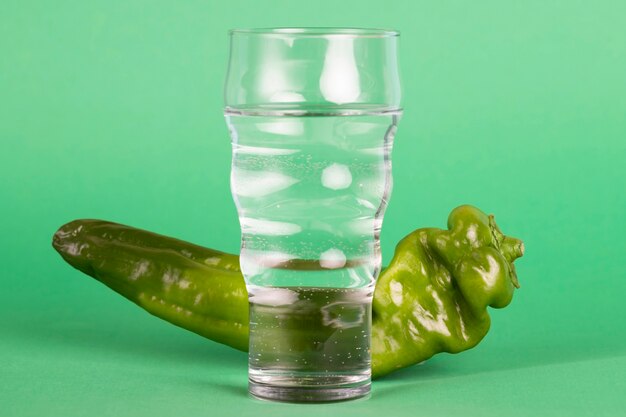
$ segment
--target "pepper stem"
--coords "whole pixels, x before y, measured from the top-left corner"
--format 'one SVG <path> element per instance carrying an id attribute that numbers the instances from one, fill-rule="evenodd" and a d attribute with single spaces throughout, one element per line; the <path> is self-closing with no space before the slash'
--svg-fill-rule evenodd
<path id="1" fill-rule="evenodd" d="M 511 279 L 513 284 L 516 288 L 520 288 L 520 286 L 513 262 L 524 254 L 524 245 L 522 241 L 516 238 L 505 236 L 501 231 L 495 222 L 495 218 L 493 215 L 489 215 L 489 225 L 492 232 L 494 243 L 497 249 L 499 249 L 502 254 L 509 263 L 511 272 Z"/>
<path id="2" fill-rule="evenodd" d="M 511 237 L 505 236 L 503 240 L 500 245 L 501 251 L 507 260 L 512 263 L 516 259 L 523 256 L 525 248 L 523 243 L 521 240 Z"/>

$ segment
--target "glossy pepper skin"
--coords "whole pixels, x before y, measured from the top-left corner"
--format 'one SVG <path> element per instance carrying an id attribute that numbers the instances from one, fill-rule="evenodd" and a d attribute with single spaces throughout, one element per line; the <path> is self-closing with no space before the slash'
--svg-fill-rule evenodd
<path id="1" fill-rule="evenodd" d="M 504 236 L 496 225 L 494 218 L 467 204 L 453 210 L 448 219 L 448 230 L 429 228 L 415 230 L 398 244 L 392 261 L 379 277 L 373 298 L 372 357 L 372 374 L 374 378 L 423 361 L 440 352 L 454 353 L 473 348 L 486 334 L 491 323 L 486 307 L 502 308 L 509 304 L 518 284 L 513 261 L 524 253 L 521 240 Z M 69 264 L 105 284 L 152 314 L 210 339 L 245 351 L 248 347 L 248 299 L 244 280 L 239 268 L 238 257 L 153 233 L 101 220 L 76 220 L 61 227 L 53 237 L 53 246 Z"/>
<path id="2" fill-rule="evenodd" d="M 381 323 L 372 329 L 372 351 L 373 373 L 380 376 L 427 359 L 439 352 L 457 353 L 474 347 L 487 333 L 491 322 L 486 307 L 503 308 L 511 302 L 514 289 L 519 286 L 513 262 L 517 258 L 523 255 L 524 247 L 520 240 L 504 236 L 496 225 L 494 217 L 486 215 L 475 207 L 466 205 L 453 209 L 448 219 L 448 230 L 429 228 L 415 230 L 399 242 L 390 265 L 379 277 L 374 295 L 373 306 L 374 323 Z"/>

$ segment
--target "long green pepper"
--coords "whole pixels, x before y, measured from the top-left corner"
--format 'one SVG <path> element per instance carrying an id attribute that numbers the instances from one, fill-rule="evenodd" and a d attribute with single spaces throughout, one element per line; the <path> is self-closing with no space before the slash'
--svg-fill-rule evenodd
<path id="1" fill-rule="evenodd" d="M 380 274 L 373 298 L 372 352 L 372 374 L 374 378 L 423 361 L 440 352 L 457 353 L 471 348 L 480 342 L 488 331 L 491 322 L 486 307 L 503 308 L 511 302 L 514 289 L 519 287 L 513 261 L 524 254 L 521 240 L 505 236 L 496 224 L 493 216 L 488 216 L 475 207 L 464 205 L 453 210 L 448 219 L 448 230 L 432 228 L 417 229 L 400 241 L 390 265 Z M 244 351 L 248 350 L 248 296 L 237 256 L 123 225 L 99 220 L 75 220 L 61 227 L 53 236 L 53 246 L 69 264 L 96 279 L 156 316 L 210 339 Z"/>

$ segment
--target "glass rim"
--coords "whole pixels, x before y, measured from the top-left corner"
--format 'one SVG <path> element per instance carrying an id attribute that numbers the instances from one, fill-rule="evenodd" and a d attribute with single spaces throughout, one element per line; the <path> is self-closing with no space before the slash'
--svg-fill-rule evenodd
<path id="1" fill-rule="evenodd" d="M 368 28 L 338 27 L 275 27 L 273 28 L 247 28 L 232 29 L 228 32 L 230 36 L 240 35 L 247 36 L 291 37 L 316 37 L 339 36 L 346 36 L 362 38 L 383 38 L 398 37 L 401 33 L 397 30 L 390 29 Z"/>

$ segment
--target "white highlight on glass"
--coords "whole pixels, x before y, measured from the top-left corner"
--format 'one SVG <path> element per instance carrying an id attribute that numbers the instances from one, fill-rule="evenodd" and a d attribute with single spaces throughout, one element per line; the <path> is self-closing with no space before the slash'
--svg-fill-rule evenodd
<path id="1" fill-rule="evenodd" d="M 321 253 L 320 258 L 320 264 L 323 268 L 330 269 L 336 269 L 344 267 L 346 263 L 346 256 L 341 250 L 333 248 Z"/>
<path id="2" fill-rule="evenodd" d="M 304 96 L 298 93 L 290 91 L 280 91 L 271 95 L 270 101 L 276 103 L 285 103 L 304 102 L 305 100 Z"/>
<path id="3" fill-rule="evenodd" d="M 244 216 L 241 220 L 242 231 L 245 233 L 273 236 L 283 236 L 292 235 L 301 232 L 302 230 L 301 226 L 292 223 L 250 218 Z"/>
<path id="4" fill-rule="evenodd" d="M 259 67 L 259 81 L 258 86 L 264 96 L 271 96 L 277 92 L 287 91 L 291 90 L 289 87 L 289 81 L 286 73 L 284 67 L 281 49 L 281 46 L 276 43 L 267 43 L 264 50 L 266 58 Z"/>
<path id="5" fill-rule="evenodd" d="M 380 227 L 380 220 L 371 217 L 369 218 L 365 218 L 359 219 L 352 221 L 349 225 L 350 229 L 355 233 L 363 235 L 371 235 L 375 229 L 377 225 Z"/>
<path id="6" fill-rule="evenodd" d="M 357 198 L 356 201 L 362 206 L 372 210 L 376 210 L 377 207 L 369 201 L 365 199 Z"/>
<path id="7" fill-rule="evenodd" d="M 240 255 L 240 263 L 241 269 L 245 276 L 255 276 L 267 272 L 268 269 L 282 265 L 295 258 L 295 256 L 286 252 L 276 251 L 251 250 L 246 248 L 243 248 Z"/>
<path id="8" fill-rule="evenodd" d="M 256 259 L 257 263 L 270 268 L 279 266 L 295 258 L 295 256 L 291 254 L 285 252 L 277 251 L 250 251 Z"/>
<path id="9" fill-rule="evenodd" d="M 285 45 L 277 42 L 271 42 L 266 45 L 264 52 L 267 57 L 260 66 L 259 71 L 259 89 L 265 97 L 269 97 L 270 102 L 278 103 L 297 102 L 302 102 L 306 99 L 298 92 L 302 87 L 297 80 L 293 79 L 291 73 L 294 61 L 289 61 L 285 55 Z M 293 47 L 293 40 L 286 39 L 285 42 L 288 48 Z"/>
<path id="10" fill-rule="evenodd" d="M 298 300 L 298 294 L 291 290 L 284 288 L 272 288 L 271 290 L 255 291 L 251 301 L 257 304 L 265 305 L 270 306 L 281 306 L 288 305 L 292 304 Z"/>
<path id="11" fill-rule="evenodd" d="M 249 197 L 262 197 L 285 189 L 300 181 L 292 177 L 278 172 L 264 171 L 251 171 L 238 168 L 234 168 L 232 172 L 232 177 L 235 181 L 234 191 L 238 196 Z"/>
<path id="12" fill-rule="evenodd" d="M 239 155 L 251 155 L 274 156 L 281 156 L 294 154 L 300 152 L 299 150 L 274 148 L 261 147 L 242 145 L 236 145 L 233 150 Z"/>
<path id="13" fill-rule="evenodd" d="M 356 101 L 361 93 L 359 75 L 354 54 L 354 39 L 350 37 L 340 36 L 327 36 L 328 45 L 325 56 L 324 64 L 319 84 L 321 92 L 326 100 L 333 103 L 342 104 Z"/>
<path id="14" fill-rule="evenodd" d="M 291 120 L 275 120 L 268 122 L 260 122 L 255 124 L 255 125 L 259 131 L 281 135 L 293 136 L 294 135 L 300 135 L 304 132 L 304 127 L 302 121 L 297 119 L 293 119 Z"/>
<path id="15" fill-rule="evenodd" d="M 330 189 L 337 190 L 348 188 L 352 182 L 352 177 L 351 173 L 349 169 L 346 165 L 334 163 L 327 167 L 322 171 L 322 175 L 321 180 L 323 186 Z"/>

